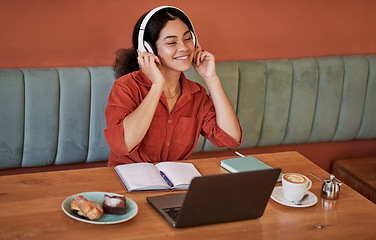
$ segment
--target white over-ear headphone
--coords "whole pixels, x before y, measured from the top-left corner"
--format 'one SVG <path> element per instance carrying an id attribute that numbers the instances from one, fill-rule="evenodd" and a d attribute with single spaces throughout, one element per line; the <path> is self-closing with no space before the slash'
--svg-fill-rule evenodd
<path id="1" fill-rule="evenodd" d="M 187 18 L 190 24 L 190 26 L 189 26 L 193 41 L 195 47 L 197 47 L 197 37 L 194 30 L 193 25 L 190 20 L 188 16 L 181 10 L 175 7 L 171 6 L 161 6 L 154 9 L 147 13 L 140 26 L 138 37 L 138 49 L 142 52 L 149 52 L 154 53 L 151 47 L 144 39 L 144 35 L 146 28 L 146 26 L 151 17 L 157 12 L 162 9 L 169 8 L 177 9 L 178 10 L 184 14 Z"/>

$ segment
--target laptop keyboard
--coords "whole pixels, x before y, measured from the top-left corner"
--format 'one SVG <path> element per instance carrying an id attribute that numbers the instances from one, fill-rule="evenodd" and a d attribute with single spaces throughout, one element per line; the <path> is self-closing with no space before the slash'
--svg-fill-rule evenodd
<path id="1" fill-rule="evenodd" d="M 175 221 L 176 221 L 180 213 L 181 207 L 171 207 L 169 208 L 163 208 L 164 211 Z"/>

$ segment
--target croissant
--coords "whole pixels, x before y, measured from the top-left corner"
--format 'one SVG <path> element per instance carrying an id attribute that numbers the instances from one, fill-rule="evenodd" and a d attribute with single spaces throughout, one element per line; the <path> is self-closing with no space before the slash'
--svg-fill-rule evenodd
<path id="1" fill-rule="evenodd" d="M 71 210 L 81 216 L 87 217 L 91 220 L 95 220 L 100 218 L 103 214 L 103 210 L 101 206 L 97 203 L 89 200 L 82 196 L 77 196 L 79 197 L 74 198 L 71 203 Z"/>

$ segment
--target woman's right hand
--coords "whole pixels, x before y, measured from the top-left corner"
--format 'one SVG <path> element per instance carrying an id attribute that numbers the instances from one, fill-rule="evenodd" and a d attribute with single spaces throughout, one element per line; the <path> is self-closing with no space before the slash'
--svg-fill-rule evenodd
<path id="1" fill-rule="evenodd" d="M 138 63 L 143 72 L 150 80 L 153 84 L 161 84 L 161 86 L 163 86 L 165 80 L 163 75 L 160 70 L 160 64 L 161 64 L 160 60 L 157 56 L 152 53 L 146 52 L 141 52 L 137 49 L 138 55 Z"/>

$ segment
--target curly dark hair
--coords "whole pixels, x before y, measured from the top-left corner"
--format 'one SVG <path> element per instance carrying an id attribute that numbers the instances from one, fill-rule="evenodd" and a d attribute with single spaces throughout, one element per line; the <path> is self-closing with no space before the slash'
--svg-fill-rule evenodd
<path id="1" fill-rule="evenodd" d="M 116 78 L 120 78 L 122 76 L 134 71 L 136 71 L 140 69 L 137 61 L 138 53 L 137 55 L 137 50 L 133 47 L 127 49 L 123 48 L 117 50 L 115 62 L 112 68 L 113 68 L 114 74 Z"/>
<path id="2" fill-rule="evenodd" d="M 164 8 L 155 13 L 150 19 L 147 23 L 144 36 L 144 40 L 148 42 L 152 49 L 154 53 L 158 56 L 158 50 L 157 52 L 156 42 L 159 38 L 161 30 L 164 28 L 168 21 L 174 20 L 178 18 L 185 23 L 190 27 L 191 26 L 190 22 L 188 18 L 184 13 L 177 9 L 173 8 Z M 135 25 L 132 36 L 132 47 L 126 49 L 124 48 L 118 49 L 116 53 L 116 58 L 113 66 L 113 70 L 116 78 L 120 77 L 127 74 L 140 69 L 137 60 L 138 54 L 136 49 L 138 49 L 138 37 L 140 26 L 147 13 L 145 13 L 137 22 Z"/>

